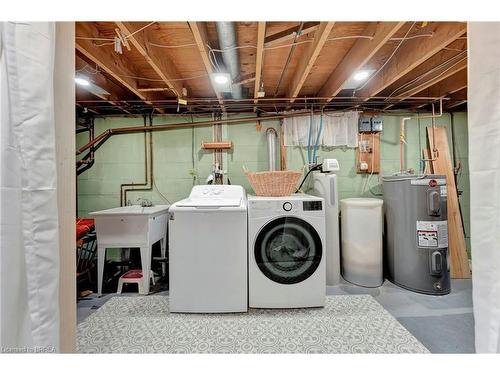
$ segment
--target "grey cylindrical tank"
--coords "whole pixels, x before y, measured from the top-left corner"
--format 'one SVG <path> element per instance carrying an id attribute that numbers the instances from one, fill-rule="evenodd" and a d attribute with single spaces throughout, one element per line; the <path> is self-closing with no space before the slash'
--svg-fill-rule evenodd
<path id="1" fill-rule="evenodd" d="M 385 244 L 388 279 L 397 285 L 415 292 L 438 295 L 447 294 L 451 291 L 450 283 L 447 220 L 447 201 L 446 178 L 442 175 L 406 176 L 387 176 L 383 178 L 386 244 Z"/>

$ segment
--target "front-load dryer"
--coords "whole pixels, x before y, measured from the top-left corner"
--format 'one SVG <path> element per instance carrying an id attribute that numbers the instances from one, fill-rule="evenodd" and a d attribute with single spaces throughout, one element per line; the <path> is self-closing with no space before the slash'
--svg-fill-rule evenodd
<path id="1" fill-rule="evenodd" d="M 249 307 L 258 308 L 286 308 L 319 307 L 324 306 L 326 294 L 325 275 L 325 219 L 324 202 L 322 198 L 300 194 L 284 197 L 266 197 L 248 196 L 249 300 Z"/>

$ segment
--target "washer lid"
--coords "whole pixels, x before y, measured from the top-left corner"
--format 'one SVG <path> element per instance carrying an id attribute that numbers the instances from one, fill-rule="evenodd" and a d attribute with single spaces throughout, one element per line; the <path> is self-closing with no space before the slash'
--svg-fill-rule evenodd
<path id="1" fill-rule="evenodd" d="M 188 198 L 177 203 L 176 205 L 180 207 L 211 207 L 215 208 L 222 207 L 239 207 L 241 204 L 241 198 L 210 197 L 204 198 L 198 197 L 196 198 Z"/>

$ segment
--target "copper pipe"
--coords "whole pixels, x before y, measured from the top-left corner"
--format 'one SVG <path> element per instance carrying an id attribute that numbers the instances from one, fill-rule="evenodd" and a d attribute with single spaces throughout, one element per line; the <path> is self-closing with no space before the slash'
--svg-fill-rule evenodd
<path id="1" fill-rule="evenodd" d="M 91 145 L 89 153 L 80 160 L 76 162 L 76 169 L 77 175 L 79 175 L 87 170 L 92 167 L 94 163 L 95 151 L 95 147 Z M 94 120 L 92 117 L 89 126 L 85 130 L 89 132 L 88 135 L 88 141 L 91 142 L 94 140 Z M 78 135 L 78 130 L 77 133 Z"/>
<path id="2" fill-rule="evenodd" d="M 148 191 L 152 190 L 153 182 L 153 149 L 152 132 L 149 132 L 149 157 L 150 163 L 148 163 L 148 152 L 147 135 L 144 131 L 144 153 L 145 167 L 144 171 L 145 175 L 144 180 L 146 181 L 143 183 L 136 183 L 120 184 L 120 206 L 126 205 L 127 201 L 127 193 L 130 191 Z M 149 118 L 150 126 L 152 126 L 152 118 L 150 114 Z M 146 116 L 144 116 L 144 127 L 147 127 L 146 120 Z M 137 189 L 132 188 L 130 189 L 123 189 L 126 187 L 140 187 Z"/>
<path id="3" fill-rule="evenodd" d="M 77 151 L 77 156 L 100 141 L 108 138 L 113 135 L 122 134 L 145 132 L 159 131 L 196 126 L 210 126 L 216 124 L 239 124 L 247 122 L 254 122 L 258 119 L 254 117 L 246 117 L 248 118 L 227 119 L 223 119 L 186 123 L 164 124 L 147 127 L 139 126 L 109 129 L 101 134 L 92 141 L 83 146 Z M 297 116 L 309 116 L 311 112 L 302 112 L 292 114 L 267 116 L 263 117 L 259 117 L 259 121 L 274 120 Z"/>
<path id="4" fill-rule="evenodd" d="M 402 100 L 406 99 L 419 100 L 425 100 L 429 101 L 432 100 L 436 101 L 440 99 L 449 100 L 447 97 L 442 98 L 438 97 L 421 97 L 413 96 L 409 97 L 399 96 L 391 96 L 393 97 L 385 96 L 340 96 L 330 97 L 326 96 L 327 97 L 284 97 L 276 98 L 278 97 L 259 98 L 259 101 L 301 101 L 324 100 L 343 100 L 347 99 L 352 100 L 377 99 L 387 99 Z M 198 98 L 186 98 L 188 103 L 205 102 L 218 102 L 218 99 L 214 98 Z M 178 100 L 176 99 L 158 99 L 156 100 L 148 100 L 152 103 L 173 103 L 177 104 Z M 224 102 L 249 102 L 253 103 L 254 99 L 252 98 L 234 99 L 228 98 L 230 99 L 224 99 Z M 76 103 L 97 103 L 104 102 L 109 103 L 105 100 L 81 100 Z M 145 101 L 139 100 L 124 100 L 121 102 L 131 103 L 135 102 L 138 103 L 142 103 Z"/>

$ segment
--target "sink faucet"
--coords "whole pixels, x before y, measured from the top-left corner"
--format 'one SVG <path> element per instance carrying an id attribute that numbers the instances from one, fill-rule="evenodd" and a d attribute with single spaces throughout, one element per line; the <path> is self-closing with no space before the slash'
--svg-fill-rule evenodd
<path id="1" fill-rule="evenodd" d="M 152 202 L 150 200 L 143 198 L 138 198 L 137 201 L 141 203 L 139 204 L 143 207 L 149 207 L 153 206 Z"/>

